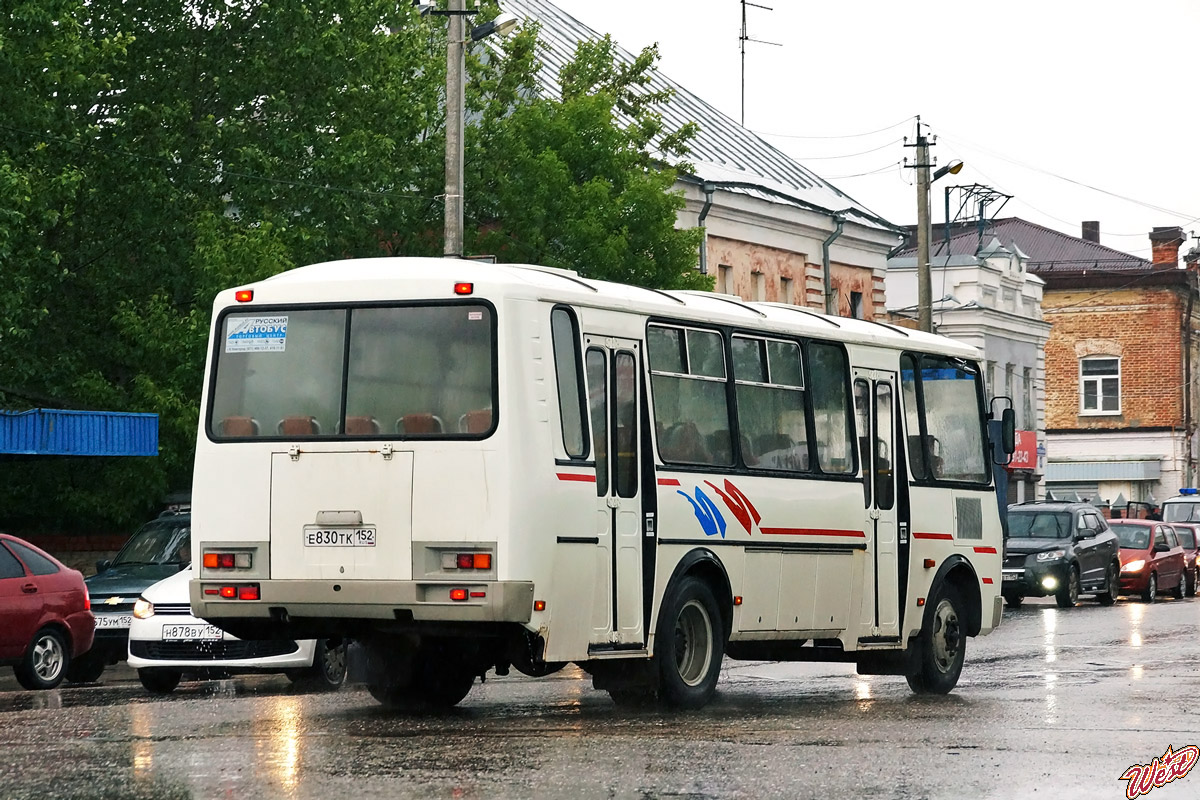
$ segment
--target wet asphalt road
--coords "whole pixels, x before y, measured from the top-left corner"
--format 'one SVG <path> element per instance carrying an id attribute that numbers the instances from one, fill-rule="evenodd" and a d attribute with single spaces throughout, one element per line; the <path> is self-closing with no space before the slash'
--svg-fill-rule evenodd
<path id="1" fill-rule="evenodd" d="M 166 699 L 148 696 L 126 668 L 106 673 L 103 684 L 43 692 L 20 691 L 6 669 L 0 683 L 0 799 L 254 798 L 638 798 L 1124 798 L 1123 771 L 1174 748 L 1200 743 L 1200 599 L 1146 604 L 1126 600 L 1109 609 L 1088 600 L 1068 611 L 1040 599 L 1006 612 L 1003 627 L 986 638 L 971 640 L 962 681 L 950 697 L 916 698 L 901 677 L 858 677 L 846 666 L 726 661 L 716 702 L 700 713 L 619 710 L 574 667 L 539 681 L 514 674 L 477 685 L 461 706 L 445 714 L 406 717 L 385 711 L 360 687 L 329 695 L 298 694 L 283 677 L 262 676 L 186 684 Z M 1154 800 L 1200 797 L 1200 769 L 1147 795 Z"/>

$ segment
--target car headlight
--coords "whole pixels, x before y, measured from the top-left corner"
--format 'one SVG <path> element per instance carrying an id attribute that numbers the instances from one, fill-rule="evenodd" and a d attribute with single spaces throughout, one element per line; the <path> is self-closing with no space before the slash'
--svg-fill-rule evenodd
<path id="1" fill-rule="evenodd" d="M 1066 554 L 1065 550 L 1056 550 L 1038 553 L 1036 559 L 1038 561 L 1049 561 L 1063 558 Z"/>
<path id="2" fill-rule="evenodd" d="M 154 605 L 143 597 L 139 597 L 134 604 L 133 615 L 139 619 L 148 619 L 154 615 Z"/>
<path id="3" fill-rule="evenodd" d="M 1122 572 L 1138 572 L 1142 570 L 1146 564 L 1146 560 L 1137 560 L 1126 563 L 1122 567 Z"/>

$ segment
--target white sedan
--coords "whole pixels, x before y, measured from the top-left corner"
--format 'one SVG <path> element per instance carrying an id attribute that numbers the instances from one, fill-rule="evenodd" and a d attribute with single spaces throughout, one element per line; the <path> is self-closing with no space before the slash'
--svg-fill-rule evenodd
<path id="1" fill-rule="evenodd" d="M 137 600 L 129 633 L 128 664 L 136 669 L 142 685 L 150 692 L 163 695 L 172 692 L 185 674 L 201 678 L 222 677 L 232 674 L 282 672 L 302 689 L 318 691 L 335 690 L 342 686 L 346 677 L 346 640 L 241 640 L 192 615 L 189 603 L 188 586 L 192 571 L 185 569 L 148 587 Z"/>

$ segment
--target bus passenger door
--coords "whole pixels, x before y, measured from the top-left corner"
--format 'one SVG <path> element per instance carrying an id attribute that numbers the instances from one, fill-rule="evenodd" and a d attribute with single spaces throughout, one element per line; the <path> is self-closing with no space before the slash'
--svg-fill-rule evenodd
<path id="1" fill-rule="evenodd" d="M 855 369 L 854 393 L 860 450 L 863 473 L 867 559 L 863 611 L 859 639 L 899 637 L 899 608 L 896 482 L 897 477 L 895 377 L 893 373 Z"/>
<path id="2" fill-rule="evenodd" d="M 645 641 L 643 628 L 642 553 L 641 528 L 642 512 L 639 421 L 641 417 L 640 400 L 640 344 L 635 341 L 585 334 L 587 385 L 597 480 L 597 573 L 600 585 L 606 585 L 608 614 L 602 616 L 593 608 L 592 646 L 643 646 Z"/>

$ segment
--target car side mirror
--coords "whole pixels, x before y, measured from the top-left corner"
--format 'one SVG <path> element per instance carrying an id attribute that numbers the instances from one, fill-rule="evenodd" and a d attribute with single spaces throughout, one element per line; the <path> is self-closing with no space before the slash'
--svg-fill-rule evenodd
<path id="1" fill-rule="evenodd" d="M 101 559 L 96 562 L 96 566 L 97 574 L 105 572 L 111 565 L 111 561 L 107 559 Z"/>
<path id="2" fill-rule="evenodd" d="M 1074 533 L 1074 541 L 1078 542 L 1084 539 L 1088 538 L 1093 535 L 1092 531 L 1088 530 L 1081 530 L 1077 529 Z"/>
<path id="3" fill-rule="evenodd" d="M 1169 552 L 1170 548 L 1167 544 L 1156 544 L 1153 549 L 1153 553 L 1162 553 Z"/>

